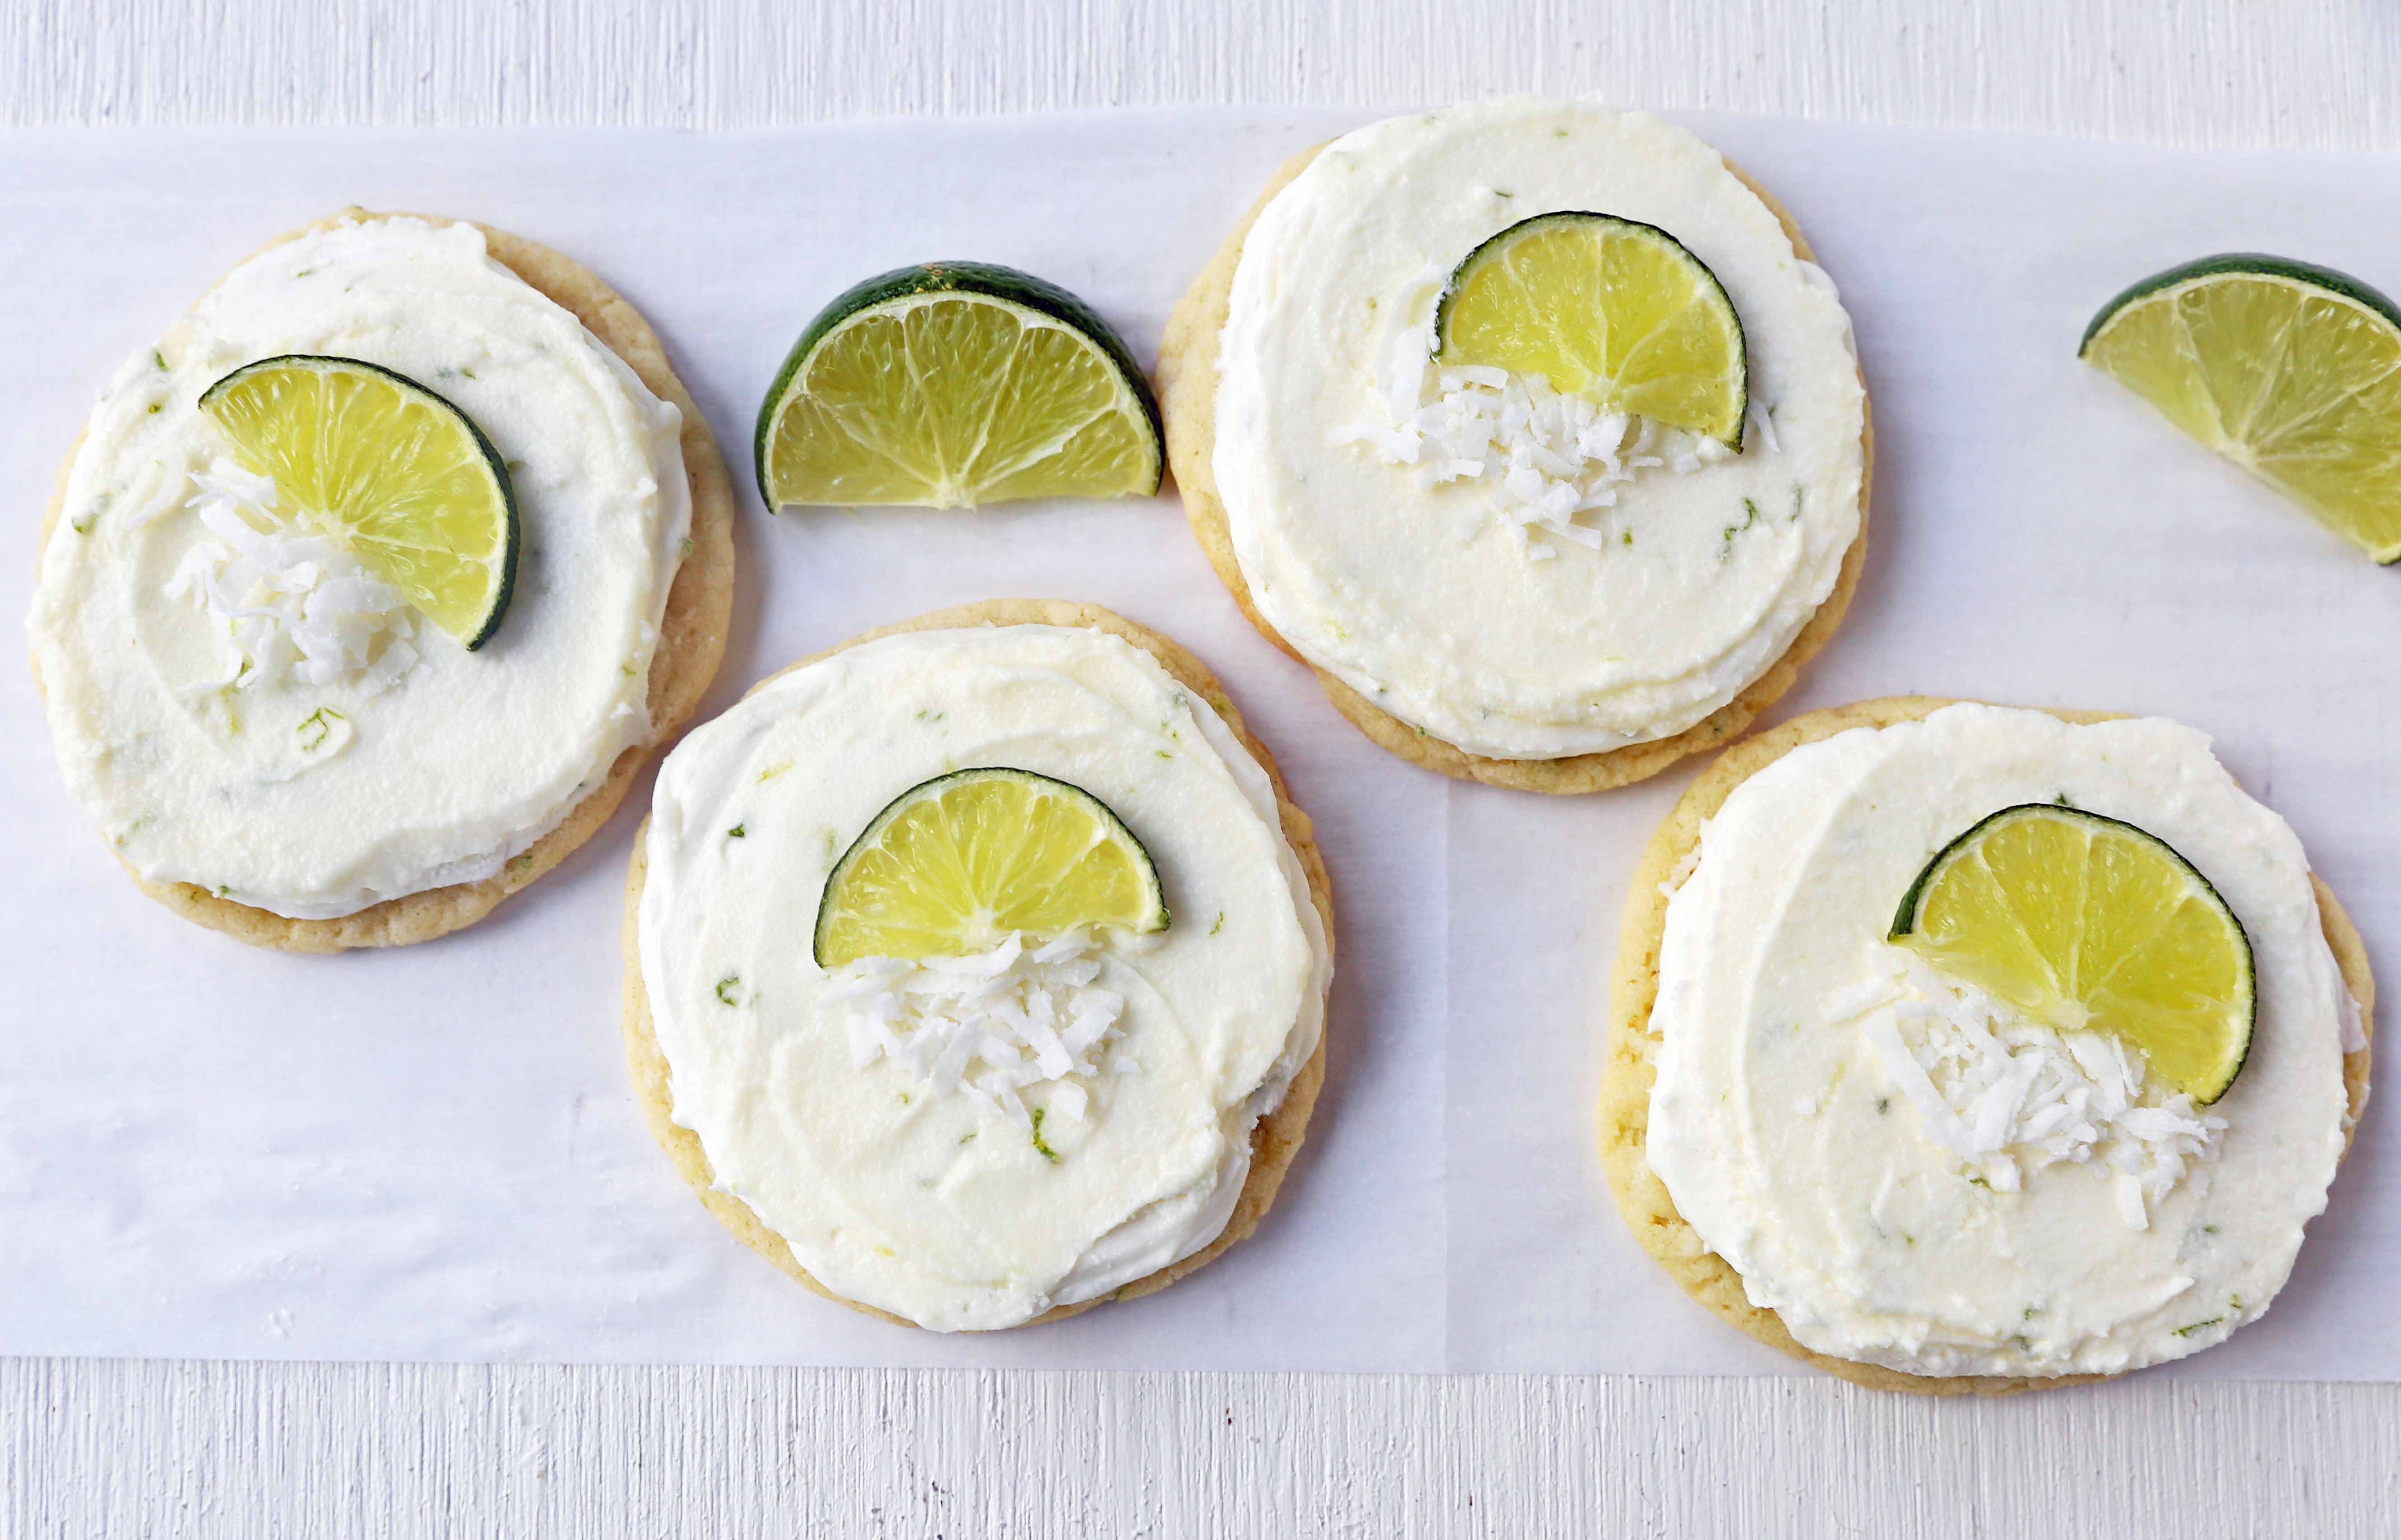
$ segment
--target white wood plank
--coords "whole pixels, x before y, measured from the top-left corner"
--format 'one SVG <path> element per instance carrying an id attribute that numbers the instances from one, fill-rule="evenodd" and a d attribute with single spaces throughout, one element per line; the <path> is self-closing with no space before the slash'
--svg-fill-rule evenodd
<path id="1" fill-rule="evenodd" d="M 2267 7 L 2234 0 L 826 0 L 815 5 L 604 0 L 360 0 L 338 6 L 302 0 L 11 0 L 0 68 L 0 122 L 580 123 L 727 129 L 875 115 L 981 113 L 1173 102 L 1410 103 L 1504 90 L 1598 91 L 1622 102 L 1666 107 L 1722 107 L 1868 121 L 2057 132 L 2199 144 L 2391 147 L 2401 142 L 2401 27 L 2369 0 Z"/>
<path id="2" fill-rule="evenodd" d="M 0 1360 L 0 1534 L 340 1533 L 1159 1535 L 1965 1534 L 2008 1536 L 2388 1535 L 2401 1531 L 2401 1388 L 2146 1381 L 1996 1404 L 1936 1404 L 1816 1381 L 1008 1374 Z M 1510 89 L 1595 90 L 1627 103 L 2220 144 L 2401 148 L 2401 28 L 2372 0 L 2267 8 L 2239 0 L 830 0 L 813 6 L 670 0 L 7 0 L 0 4 L 0 123 L 601 124 L 733 128 L 893 114 L 961 114 L 1178 102 L 1410 103 Z"/>
<path id="3" fill-rule="evenodd" d="M 972 1373 L 0 1360 L 0 1434 L 12 1474 L 0 1513 L 7 1534 L 279 1533 L 1163 1535 L 1988 1535 L 2011 1537 L 2390 1536 L 2401 1506 L 2401 1427 L 2380 1388 L 2147 1382 L 1998 1402 L 1928 1402 L 1818 1380 L 1540 1379 Z"/>

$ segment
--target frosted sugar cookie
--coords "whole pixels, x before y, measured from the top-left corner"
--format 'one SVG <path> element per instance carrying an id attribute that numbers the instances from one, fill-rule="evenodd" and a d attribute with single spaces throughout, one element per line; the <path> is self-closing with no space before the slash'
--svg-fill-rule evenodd
<path id="1" fill-rule="evenodd" d="M 1176 309 L 1159 368 L 1172 465 L 1203 549 L 1260 630 L 1311 667 L 1337 708 L 1385 748 L 1449 775 L 1565 793 L 1623 784 L 1730 737 L 1783 691 L 1839 623 L 1862 557 L 1869 465 L 1866 401 L 1843 306 L 1788 218 L 1703 142 L 1649 117 L 1577 103 L 1517 100 L 1468 104 L 1368 125 L 1290 164 Z"/>
<path id="2" fill-rule="evenodd" d="M 555 251 L 471 223 L 351 211 L 283 238 L 238 268 L 109 382 L 61 477 L 31 617 L 34 657 L 64 777 L 144 889 L 185 916 L 257 943 L 310 951 L 418 942 L 471 923 L 555 864 L 607 819 L 645 754 L 690 716 L 720 658 L 732 591 L 731 495 L 713 441 L 647 323 L 594 275 Z"/>
<path id="3" fill-rule="evenodd" d="M 1633 883 L 1613 985 L 1602 1112 L 1604 1161 L 1628 1226 L 1689 1293 L 1758 1339 L 1861 1383 L 1933 1393 L 2015 1391 L 2139 1368 L 2210 1347 L 2264 1313 L 2284 1282 L 2366 1100 L 2373 983 L 2356 933 L 2284 821 L 2237 787 L 2199 733 L 2169 722 L 2050 713 L 1908 697 L 1812 713 L 1729 751 L 1698 780 L 1653 839 Z"/>
<path id="4" fill-rule="evenodd" d="M 1306 818 L 1284 796 L 1273 764 L 1207 670 L 1175 645 L 1094 606 L 995 600 L 881 629 L 776 675 L 668 755 L 628 879 L 626 1016 L 629 1059 L 654 1133 L 712 1214 L 811 1289 L 871 1313 L 940 1330 L 986 1330 L 1054 1318 L 1173 1283 L 1250 1232 L 1271 1203 L 1303 1133 L 1322 1077 L 1324 1005 L 1331 976 L 1330 889 Z"/>

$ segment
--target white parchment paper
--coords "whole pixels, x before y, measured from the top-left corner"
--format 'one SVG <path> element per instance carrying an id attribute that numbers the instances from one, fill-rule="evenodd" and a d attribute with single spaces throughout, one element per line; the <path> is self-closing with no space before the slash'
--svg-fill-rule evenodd
<path id="1" fill-rule="evenodd" d="M 1336 718 L 1302 670 L 1254 635 L 1207 570 L 1173 501 L 965 514 L 765 515 L 744 491 L 736 623 L 711 712 L 767 671 L 874 624 L 981 597 L 1059 596 L 1105 602 L 1190 644 L 1219 671 L 1318 820 L 1341 914 L 1329 1079 L 1304 1153 L 1259 1236 L 1168 1292 L 1031 1331 L 949 1338 L 880 1324 L 803 1293 L 708 1219 L 651 1143 L 627 1088 L 618 1042 L 622 873 L 649 783 L 582 853 L 483 925 L 433 945 L 327 959 L 258 952 L 187 925 L 137 894 L 62 786 L 27 670 L 0 676 L 0 1354 L 1450 1371 L 1804 1372 L 1688 1302 L 1623 1231 L 1594 1154 L 1600 992 L 1633 860 L 1692 773 L 1582 800 L 1545 799 L 1451 783 L 1387 758 Z M 1912 691 L 2166 714 L 2208 729 L 2235 774 L 2293 821 L 2383 963 L 2401 956 L 2401 573 L 2379 571 L 2073 361 L 2084 321 L 2125 282 L 2203 252 L 2264 247 L 2401 287 L 2401 161 L 2366 155 L 2188 152 L 1699 115 L 1686 119 L 1780 195 L 1808 232 L 1855 316 L 1877 420 L 1872 558 L 1848 624 L 1778 712 Z M 1169 308 L 1282 158 L 1373 115 L 1211 110 L 859 126 L 780 133 L 172 131 L 0 134 L 0 472 L 19 529 L 0 548 L 0 592 L 21 618 L 49 482 L 101 381 L 221 273 L 275 233 L 348 203 L 474 216 L 559 247 L 594 267 L 653 320 L 745 485 L 752 413 L 786 347 L 819 304 L 858 278 L 907 261 L 969 256 L 1026 267 L 1084 294 L 1150 359 Z M 2401 1144 L 2374 1106 L 2289 1287 L 2265 1320 L 2171 1374 L 2401 1379 Z"/>

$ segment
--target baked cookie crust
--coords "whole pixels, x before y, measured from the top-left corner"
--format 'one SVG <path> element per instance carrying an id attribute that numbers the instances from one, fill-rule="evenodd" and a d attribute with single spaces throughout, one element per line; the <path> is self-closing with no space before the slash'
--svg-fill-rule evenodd
<path id="1" fill-rule="evenodd" d="M 1212 707 L 1267 773 L 1277 798 L 1282 831 L 1301 866 L 1331 951 L 1335 943 L 1331 882 L 1309 817 L 1295 804 L 1273 757 L 1246 726 L 1218 681 L 1197 657 L 1174 642 L 1098 606 L 1057 600 L 995 599 L 940 611 L 878 628 L 794 663 L 752 688 L 752 693 L 785 673 L 880 638 L 912 631 L 1031 625 L 1094 629 L 1119 638 L 1149 653 L 1175 681 Z M 895 1324 L 915 1326 L 905 1318 L 832 1292 L 800 1265 L 780 1235 L 767 1227 L 745 1203 L 717 1188 L 715 1175 L 696 1133 L 673 1121 L 668 1066 L 658 1045 L 640 966 L 638 910 L 647 873 L 647 818 L 630 860 L 623 936 L 625 969 L 624 1031 L 632 1079 L 652 1134 L 705 1207 L 741 1241 L 814 1293 Z M 1249 1175 L 1224 1231 L 1200 1251 L 1100 1297 L 1054 1308 L 1021 1325 L 1037 1325 L 1065 1318 L 1109 1300 L 1133 1299 L 1161 1289 L 1203 1267 L 1253 1232 L 1270 1207 L 1305 1137 L 1305 1131 L 1324 1078 L 1325 1037 L 1297 1073 L 1282 1104 L 1254 1125 Z"/>
<path id="2" fill-rule="evenodd" d="M 1258 612 L 1237 560 L 1227 515 L 1214 476 L 1214 418 L 1221 336 L 1228 312 L 1232 282 L 1246 235 L 1266 205 L 1326 146 L 1322 144 L 1285 162 L 1173 311 L 1163 337 L 1157 371 L 1168 460 L 1194 533 L 1212 567 L 1256 629 L 1278 648 L 1310 668 L 1325 695 L 1342 715 L 1380 747 L 1406 760 L 1450 777 L 1516 790 L 1569 795 L 1609 789 L 1645 779 L 1684 758 L 1733 740 L 1763 710 L 1789 691 L 1802 667 L 1822 649 L 1842 622 L 1864 564 L 1873 463 L 1873 406 L 1864 400 L 1859 529 L 1845 554 L 1833 588 L 1779 658 L 1725 706 L 1676 736 L 1604 751 L 1554 759 L 1502 759 L 1477 755 L 1442 740 L 1378 708 L 1329 672 L 1310 664 Z M 1788 210 L 1730 161 L 1727 168 L 1775 213 L 1802 259 L 1813 260 L 1813 252 Z"/>
<path id="3" fill-rule="evenodd" d="M 674 738 L 694 711 L 716 674 L 725 646 L 734 592 L 733 490 L 714 439 L 695 402 L 670 366 L 663 343 L 645 319 L 597 275 L 556 249 L 479 224 L 492 257 L 566 310 L 629 366 L 651 392 L 682 413 L 681 447 L 692 503 L 690 547 L 671 585 L 647 686 L 652 735 L 621 753 L 601 781 L 569 811 L 565 818 L 491 877 L 403 896 L 329 920 L 292 918 L 220 897 L 195 884 L 149 882 L 127 867 L 143 891 L 187 919 L 254 945 L 308 953 L 333 953 L 355 947 L 406 945 L 433 939 L 479 921 L 501 901 L 549 872 L 607 823 L 650 752 Z M 414 216 L 439 226 L 462 222 L 433 215 L 395 215 L 351 208 L 279 237 L 263 250 L 345 221 Z M 61 512 L 80 437 L 62 463 L 41 530 L 45 544 Z"/>
<path id="4" fill-rule="evenodd" d="M 1942 697 L 1900 695 L 1809 712 L 1729 749 L 1693 784 L 1650 841 L 1632 877 L 1609 996 L 1606 1054 L 1600 1098 L 1600 1155 L 1620 1211 L 1636 1239 L 1687 1293 L 1723 1320 L 1761 1341 L 1850 1382 L 1870 1387 L 1937 1396 L 2001 1395 L 2088 1382 L 2115 1376 L 1922 1376 L 1813 1352 L 1795 1340 L 1774 1312 L 1750 1304 L 1736 1269 L 1704 1245 L 1646 1160 L 1647 1122 L 1659 1041 L 1649 1024 L 1659 988 L 1659 956 L 1671 887 L 1698 847 L 1703 826 L 1740 783 L 1798 747 L 1858 727 L 1882 727 L 1922 719 L 1958 701 Z M 2364 1029 L 2371 1034 L 2375 984 L 2360 935 L 2330 889 L 2312 874 L 2323 927 L 2345 985 L 2359 1006 Z M 2366 1047 L 2345 1057 L 2345 1079 L 2349 1096 L 2346 1142 L 2367 1103 L 2370 1053 Z M 2049 714 L 2077 724 L 2116 720 L 2120 713 L 2055 710 Z"/>

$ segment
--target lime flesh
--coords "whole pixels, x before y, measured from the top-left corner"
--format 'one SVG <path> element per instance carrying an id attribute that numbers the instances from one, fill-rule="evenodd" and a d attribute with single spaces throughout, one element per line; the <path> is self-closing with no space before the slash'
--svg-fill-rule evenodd
<path id="1" fill-rule="evenodd" d="M 2088 329 L 2079 355 L 2133 390 L 2187 433 L 2284 492 L 2326 525 L 2384 564 L 2401 559 L 2401 311 L 2377 291 L 2333 270 L 2262 255 L 2235 254 L 2203 259 L 2147 279 L 2106 305 Z"/>
<path id="2" fill-rule="evenodd" d="M 815 932 L 814 959 L 829 969 L 865 956 L 962 956 L 989 949 L 1012 932 L 1038 942 L 1084 928 L 1156 931 L 1168 928 L 1169 917 L 1156 869 L 1143 846 L 1104 803 L 1074 785 L 1022 770 L 993 766 L 954 772 L 911 788 L 878 814 L 835 865 L 825 886 Z"/>
<path id="3" fill-rule="evenodd" d="M 2168 845 L 2130 823 L 2049 803 L 2002 808 L 1957 837 L 1928 864 L 1902 901 L 1890 937 L 1939 967 L 2063 1031 L 2089 1029 L 2112 1033 L 2140 1051 L 2153 1071 L 2202 1105 L 2218 1099 L 2241 1069 L 2250 1043 L 2255 1010 L 2253 957 L 2244 929 L 2208 881 Z"/>
<path id="4" fill-rule="evenodd" d="M 1064 291 L 1025 273 L 981 264 L 942 264 L 898 270 L 863 283 L 829 305 L 797 343 L 761 408 L 756 447 L 761 492 L 770 505 L 908 505 L 957 508 L 1030 498 L 1147 496 L 1159 488 L 1163 460 L 1156 402 L 1122 342 L 1098 315 Z"/>
<path id="5" fill-rule="evenodd" d="M 244 468 L 274 479 L 281 507 L 304 513 L 331 532 L 375 575 L 397 587 L 418 610 L 472 651 L 485 644 L 496 629 L 512 596 L 520 536 L 513 487 L 499 453 L 463 411 L 408 378 L 361 360 L 288 354 L 248 364 L 218 380 L 200 396 L 199 407 L 224 433 Z"/>
<path id="6" fill-rule="evenodd" d="M 1542 378 L 1561 393 L 1581 393 L 1602 406 L 1741 447 L 1747 404 L 1747 366 L 1740 318 L 1715 275 L 1673 236 L 1654 227 L 1601 213 L 1569 212 L 1536 216 L 1511 227 L 1478 245 L 1452 274 L 1437 309 L 1437 363 L 1447 366 L 1489 366 Z"/>

